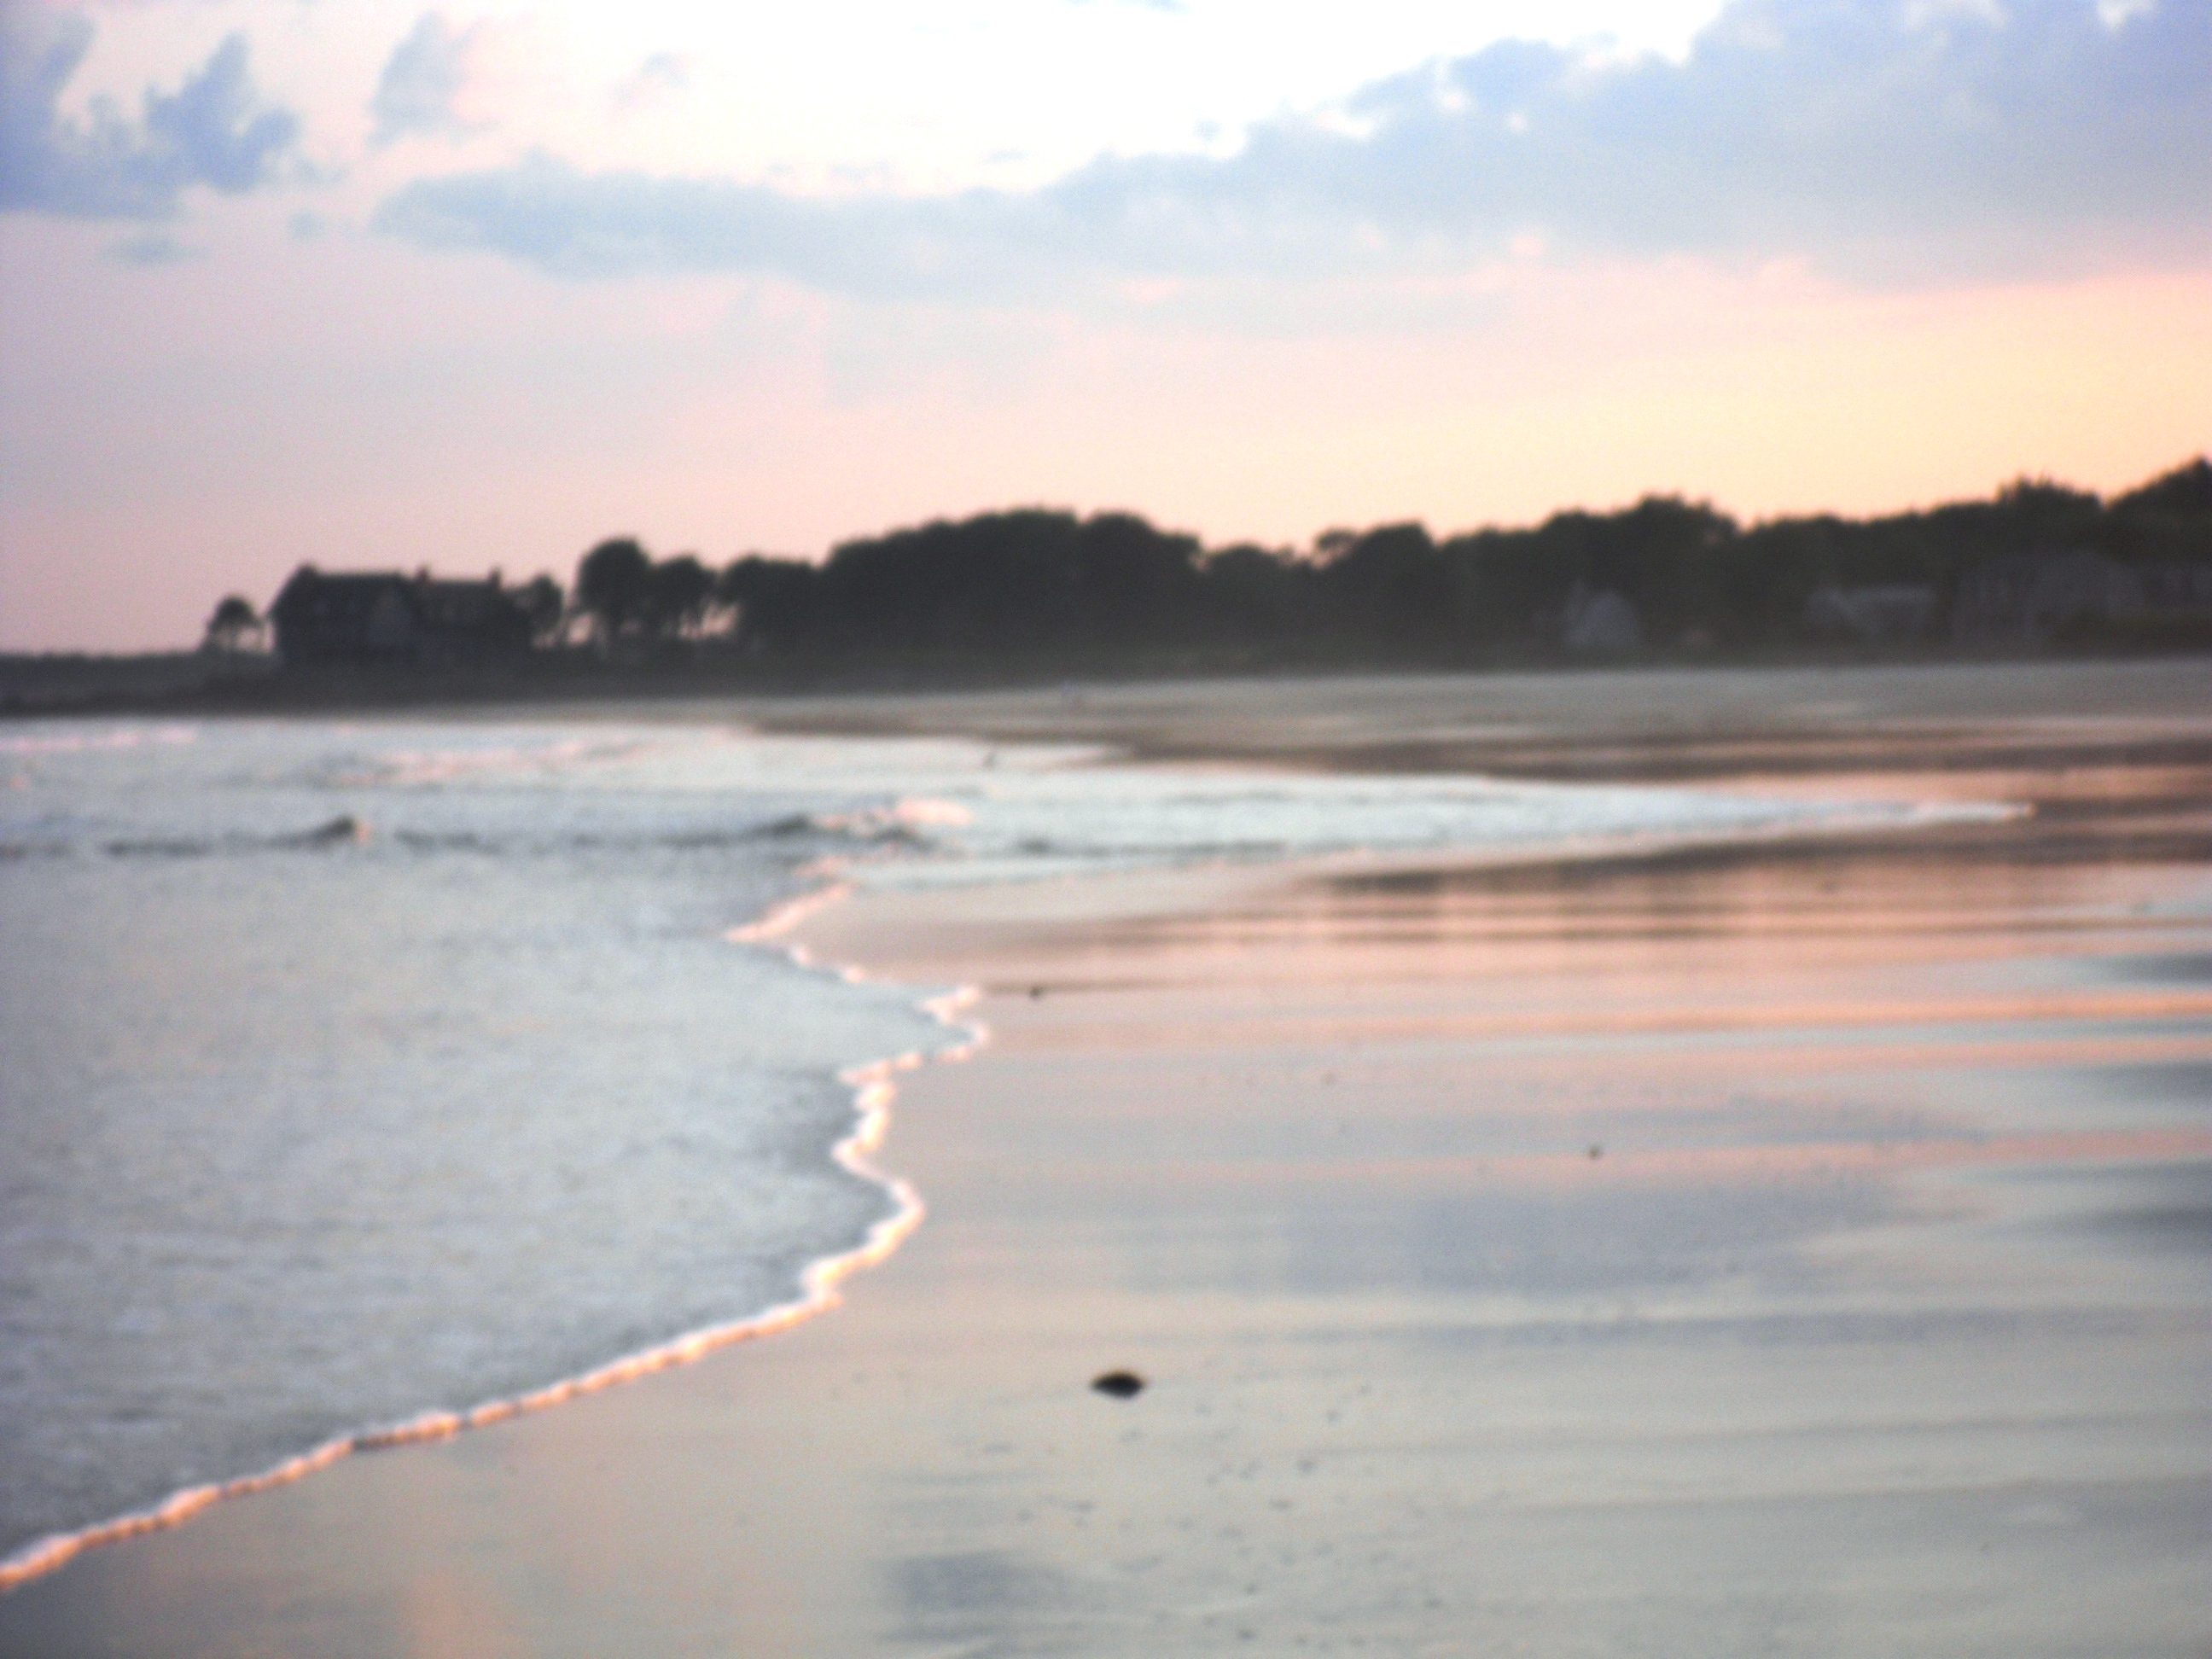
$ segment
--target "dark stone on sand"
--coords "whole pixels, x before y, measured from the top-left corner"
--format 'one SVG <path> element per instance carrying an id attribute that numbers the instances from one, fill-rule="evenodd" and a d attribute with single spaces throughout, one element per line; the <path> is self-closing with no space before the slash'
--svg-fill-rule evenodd
<path id="1" fill-rule="evenodd" d="M 339 815 L 311 830 L 294 835 L 277 838 L 276 844 L 283 847 L 300 848 L 319 848 L 363 842 L 368 839 L 368 827 L 352 815 Z"/>
<path id="2" fill-rule="evenodd" d="M 1133 1397 L 1142 1391 L 1146 1385 L 1145 1380 L 1135 1373 L 1124 1370 L 1107 1371 L 1095 1378 L 1091 1384 L 1093 1390 L 1117 1400 L 1127 1400 Z"/>

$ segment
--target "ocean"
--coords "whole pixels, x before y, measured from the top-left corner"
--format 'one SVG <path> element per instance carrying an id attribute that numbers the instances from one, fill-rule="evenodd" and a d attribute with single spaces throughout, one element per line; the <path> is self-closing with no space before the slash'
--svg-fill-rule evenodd
<path id="1" fill-rule="evenodd" d="M 1571 844 L 1760 835 L 1910 813 L 1685 791 L 1139 766 L 1091 749 L 769 736 L 708 725 L 445 720 L 15 722 L 0 726 L 0 1582 L 52 1565 L 85 1538 L 185 1511 L 228 1486 L 287 1476 L 360 1443 L 441 1431 L 657 1364 L 822 1305 L 836 1273 L 891 1247 L 925 1201 L 870 1164 L 887 1071 L 967 1042 L 957 987 L 888 986 L 793 958 L 757 924 L 825 886 L 1066 880 L 1107 870 L 1369 850 L 1551 851 Z"/>

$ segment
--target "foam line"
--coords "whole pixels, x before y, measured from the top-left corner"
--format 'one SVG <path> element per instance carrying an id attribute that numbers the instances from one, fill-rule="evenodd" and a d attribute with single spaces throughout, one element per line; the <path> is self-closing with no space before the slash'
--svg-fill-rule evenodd
<path id="1" fill-rule="evenodd" d="M 730 930 L 724 937 L 731 943 L 744 945 L 771 945 L 782 939 L 803 921 L 849 897 L 854 890 L 850 883 L 836 879 L 823 886 L 798 895 L 771 908 L 755 921 Z M 786 954 L 798 965 L 808 969 L 816 965 L 803 945 L 786 945 Z M 844 975 L 850 981 L 858 975 L 848 969 Z"/>
<path id="2" fill-rule="evenodd" d="M 219 1501 L 250 1495 L 301 1479 L 352 1454 L 441 1440 L 698 1359 L 720 1347 L 787 1330 L 839 1304 L 842 1281 L 889 1258 L 922 1221 L 927 1209 L 912 1184 L 870 1161 L 888 1133 L 896 1073 L 918 1068 L 928 1060 L 964 1060 L 989 1041 L 988 1027 L 958 1017 L 981 995 L 977 987 L 962 986 L 918 1005 L 962 1037 L 931 1056 L 914 1050 L 843 1071 L 838 1079 L 854 1090 L 853 1127 L 832 1149 L 833 1161 L 850 1173 L 884 1189 L 892 1200 L 892 1213 L 872 1224 L 858 1246 L 811 1261 L 801 1273 L 799 1295 L 750 1316 L 697 1329 L 544 1387 L 457 1412 L 429 1411 L 400 1422 L 344 1434 L 255 1474 L 180 1489 L 153 1505 L 76 1530 L 37 1538 L 0 1560 L 0 1594 L 54 1571 L 85 1550 L 179 1524 Z M 834 884 L 779 905 L 755 923 L 726 935 L 732 943 L 764 944 L 852 892 L 849 884 Z M 793 962 L 810 966 L 802 946 L 785 946 Z M 860 978 L 857 968 L 836 969 L 849 981 Z"/>

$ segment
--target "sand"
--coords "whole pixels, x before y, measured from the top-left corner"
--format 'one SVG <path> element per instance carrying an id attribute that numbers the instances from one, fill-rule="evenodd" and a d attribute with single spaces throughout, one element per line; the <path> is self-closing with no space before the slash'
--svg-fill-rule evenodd
<path id="1" fill-rule="evenodd" d="M 1206 745 L 1248 763 L 1359 765 L 1512 752 L 1561 775 L 1664 767 L 1728 787 L 2038 800 L 2034 817 L 1919 836 L 1518 869 L 1243 871 L 858 901 L 804 924 L 811 950 L 920 987 L 977 984 L 988 1048 L 906 1076 L 881 1158 L 922 1193 L 927 1222 L 829 1315 L 684 1368 L 446 1443 L 369 1455 L 79 1560 L 0 1600 L 0 1654 L 2206 1654 L 2212 1629 L 2212 703 L 2203 668 L 2152 665 L 2087 681 L 2021 669 L 1975 682 L 1725 678 L 1632 699 L 1609 677 L 1560 677 L 1514 702 L 1495 681 L 1352 682 L 878 703 L 877 726 L 1085 738 L 1156 752 Z M 776 720 L 858 726 L 865 708 L 768 710 Z M 1118 1367 L 1149 1383 L 1125 1401 L 1088 1387 Z"/>

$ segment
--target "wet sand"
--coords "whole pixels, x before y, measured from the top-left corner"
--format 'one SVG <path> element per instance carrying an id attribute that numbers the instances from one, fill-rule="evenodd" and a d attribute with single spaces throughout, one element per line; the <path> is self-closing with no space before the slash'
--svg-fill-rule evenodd
<path id="1" fill-rule="evenodd" d="M 1726 787 L 2038 800 L 2034 817 L 1928 834 L 1528 867 L 1246 872 L 861 900 L 804 924 L 810 949 L 921 987 L 979 984 L 989 1048 L 906 1077 L 881 1160 L 921 1191 L 928 1221 L 833 1313 L 686 1368 L 442 1443 L 374 1455 L 80 1560 L 0 1600 L 0 1654 L 1269 1654 L 1277 1653 L 2201 1655 L 2212 1650 L 2212 812 L 2203 713 L 2180 679 L 2072 716 L 1969 710 L 1916 749 L 1876 710 L 1775 720 L 1772 697 L 1692 732 Z M 1588 711 L 1525 721 L 1510 741 L 1574 751 L 1593 775 L 1616 740 Z M 1345 710 L 1337 764 L 1421 741 L 1399 704 L 1385 717 Z M 1151 1384 L 1125 1402 L 1087 1387 L 1118 1366 Z"/>

